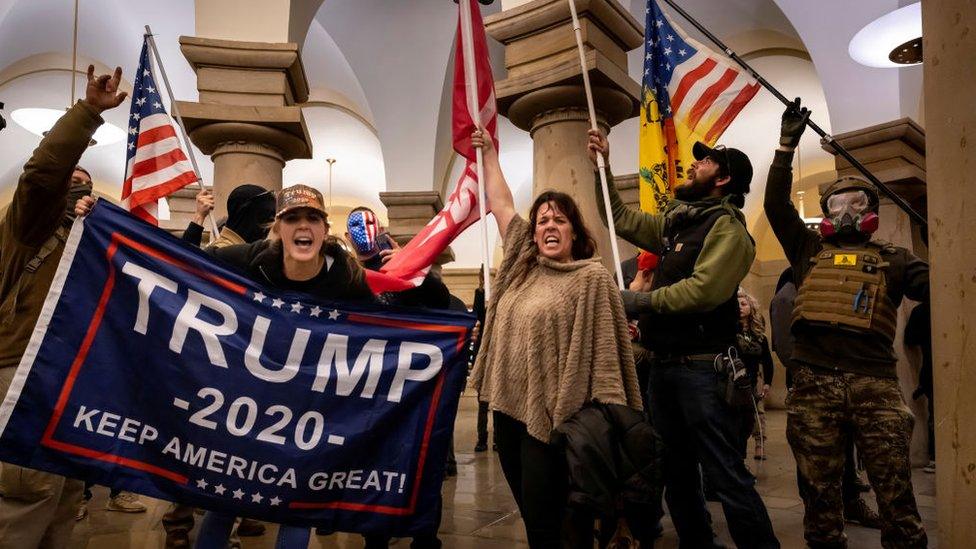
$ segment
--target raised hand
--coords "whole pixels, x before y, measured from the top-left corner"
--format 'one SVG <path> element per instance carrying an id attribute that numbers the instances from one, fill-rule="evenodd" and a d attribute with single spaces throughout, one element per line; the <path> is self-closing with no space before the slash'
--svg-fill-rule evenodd
<path id="1" fill-rule="evenodd" d="M 598 165 L 597 154 L 602 153 L 606 164 L 609 164 L 609 144 L 607 139 L 601 132 L 591 129 L 588 132 L 589 137 L 588 139 L 587 150 L 590 160 L 596 168 Z"/>
<path id="2" fill-rule="evenodd" d="M 212 191 L 203 188 L 196 196 L 196 206 L 194 222 L 202 227 L 207 217 L 214 208 L 214 197 Z"/>
<path id="3" fill-rule="evenodd" d="M 88 215 L 91 211 L 95 203 L 95 199 L 91 196 L 84 196 L 77 201 L 75 205 L 74 212 L 77 217 L 83 217 Z"/>
<path id="4" fill-rule="evenodd" d="M 95 77 L 95 70 L 93 65 L 89 65 L 87 73 L 88 83 L 87 82 L 85 102 L 96 110 L 99 114 L 104 111 L 117 107 L 124 101 L 127 96 L 127 92 L 117 92 L 122 75 L 121 67 L 116 67 L 113 75 L 106 74 Z"/>
<path id="5" fill-rule="evenodd" d="M 784 148 L 795 149 L 798 145 L 810 117 L 811 111 L 805 107 L 800 106 L 801 98 L 796 98 L 786 109 L 782 117 L 780 144 Z"/>

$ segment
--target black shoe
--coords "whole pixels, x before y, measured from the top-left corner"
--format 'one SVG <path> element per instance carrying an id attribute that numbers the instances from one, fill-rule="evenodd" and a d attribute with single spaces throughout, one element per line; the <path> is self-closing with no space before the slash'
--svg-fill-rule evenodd
<path id="1" fill-rule="evenodd" d="M 474 452 L 477 453 L 486 452 L 487 450 L 487 443 L 485 442 L 479 442 L 475 445 L 474 450 Z"/>
<path id="2" fill-rule="evenodd" d="M 453 477 L 457 476 L 458 472 L 456 463 L 447 463 L 445 469 L 445 475 L 448 477 Z"/>
<path id="3" fill-rule="evenodd" d="M 266 528 L 264 524 L 256 520 L 247 518 L 242 518 L 237 530 L 238 536 L 249 537 L 255 537 L 262 536 L 265 532 Z"/>
<path id="4" fill-rule="evenodd" d="M 844 503 L 844 514 L 845 522 L 855 523 L 867 528 L 881 529 L 881 520 L 878 514 L 868 506 L 863 499 L 858 498 Z"/>
<path id="5" fill-rule="evenodd" d="M 320 536 L 328 536 L 333 534 L 334 530 L 326 528 L 318 527 L 316 528 L 315 529 L 315 535 Z"/>

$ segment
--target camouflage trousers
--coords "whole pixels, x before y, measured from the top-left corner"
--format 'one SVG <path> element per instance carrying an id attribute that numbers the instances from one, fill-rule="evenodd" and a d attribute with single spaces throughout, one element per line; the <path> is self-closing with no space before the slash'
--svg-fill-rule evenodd
<path id="1" fill-rule="evenodd" d="M 853 436 L 855 445 L 864 463 L 870 483 L 875 492 L 882 521 L 881 540 L 884 548 L 914 548 L 927 546 L 927 538 L 917 509 L 912 487 L 909 448 L 914 419 L 901 394 L 897 380 L 849 373 L 823 373 L 798 364 L 793 373 L 793 385 L 786 400 L 788 412 L 787 436 L 800 472 L 808 481 L 809 489 L 803 491 L 805 538 L 811 547 L 846 547 L 841 482 L 845 460 L 846 437 Z"/>

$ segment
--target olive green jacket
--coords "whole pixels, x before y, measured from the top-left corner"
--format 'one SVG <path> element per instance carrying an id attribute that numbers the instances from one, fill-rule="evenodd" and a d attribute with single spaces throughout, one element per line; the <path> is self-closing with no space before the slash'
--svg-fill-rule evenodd
<path id="1" fill-rule="evenodd" d="M 0 219 L 0 368 L 17 367 L 27 346 L 60 261 L 68 231 L 62 225 L 72 173 L 95 131 L 104 121 L 89 105 L 79 101 L 55 125 L 34 151 L 19 179 L 12 202 Z"/>
<path id="2" fill-rule="evenodd" d="M 692 208 L 700 210 L 697 215 L 705 216 L 717 209 L 725 209 L 731 214 L 718 219 L 709 232 L 695 266 L 693 275 L 676 283 L 652 291 L 625 295 L 625 305 L 631 298 L 636 302 L 634 307 L 628 306 L 628 312 L 648 312 L 662 314 L 681 314 L 711 311 L 727 300 L 748 273 L 755 256 L 754 242 L 747 231 L 743 214 L 729 199 L 709 199 L 692 203 L 673 199 L 662 214 L 655 215 L 629 208 L 621 200 L 608 169 L 608 186 L 612 214 L 617 235 L 638 247 L 660 255 L 664 252 L 663 232 L 668 219 Z M 595 171 L 595 187 L 599 212 L 605 224 L 605 210 L 599 174 Z"/>

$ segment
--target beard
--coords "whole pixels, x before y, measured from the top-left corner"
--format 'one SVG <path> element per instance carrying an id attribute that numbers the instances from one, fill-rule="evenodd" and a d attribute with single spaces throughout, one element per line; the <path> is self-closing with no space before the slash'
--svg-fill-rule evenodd
<path id="1" fill-rule="evenodd" d="M 713 178 L 707 181 L 701 181 L 695 178 L 675 188 L 674 195 L 676 199 L 687 202 L 693 202 L 701 200 L 709 196 L 715 188 L 715 179 Z"/>

